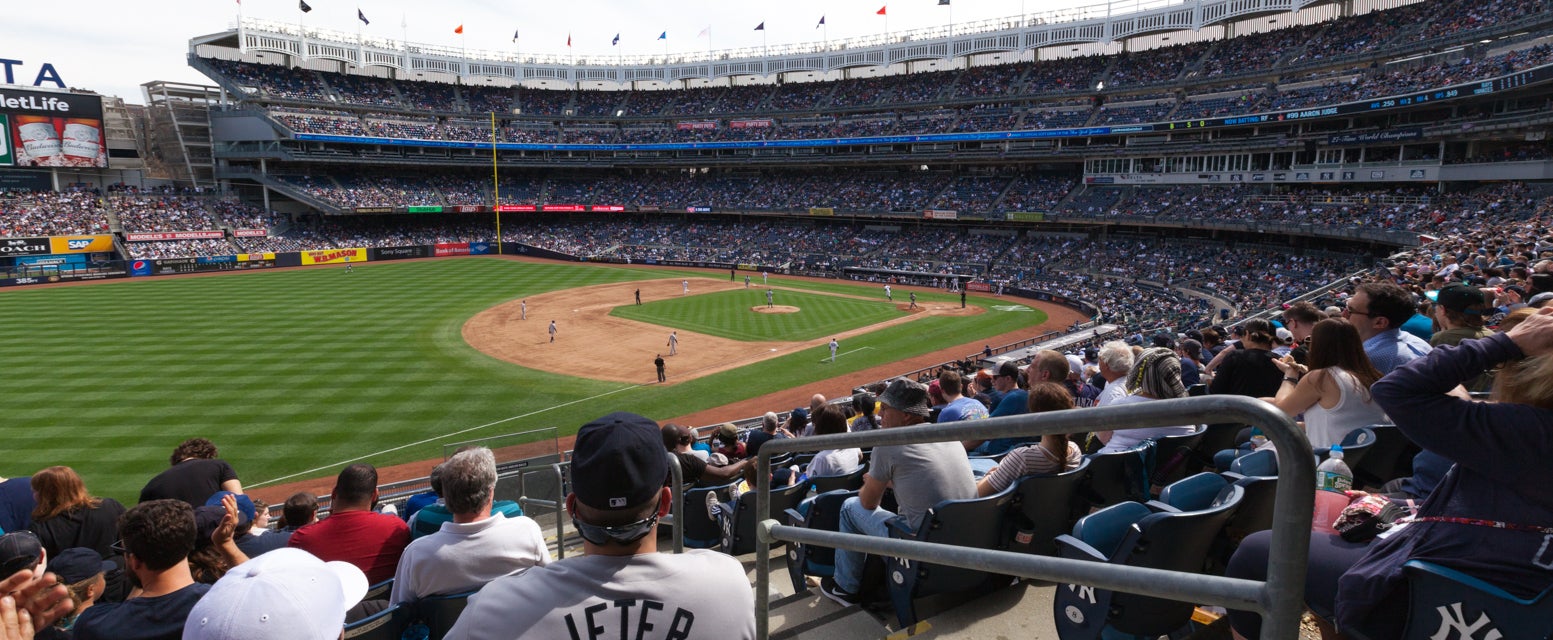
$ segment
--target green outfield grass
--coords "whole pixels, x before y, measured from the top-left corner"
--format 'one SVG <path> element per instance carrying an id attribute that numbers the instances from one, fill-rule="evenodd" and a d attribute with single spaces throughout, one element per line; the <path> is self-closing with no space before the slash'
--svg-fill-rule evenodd
<path id="1" fill-rule="evenodd" d="M 463 343 L 459 330 L 470 316 L 493 305 L 542 292 L 613 282 L 704 274 L 652 268 L 518 263 L 499 259 L 471 258 L 436 261 L 364 264 L 348 274 L 336 267 L 190 278 L 138 279 L 86 286 L 0 291 L 0 368 L 6 380 L 0 476 L 20 476 L 57 463 L 76 467 L 94 492 L 132 503 L 146 479 L 166 467 L 171 449 L 185 437 L 212 438 L 249 486 L 294 476 L 331 476 L 342 462 L 360 457 L 381 465 L 438 457 L 444 443 L 554 426 L 564 434 L 609 411 L 626 410 L 666 419 L 1045 322 L 1040 311 L 998 311 L 967 317 L 929 317 L 849 339 L 844 348 L 855 351 L 832 365 L 820 363 L 827 350 L 818 347 L 690 382 L 662 387 L 602 382 L 533 371 L 488 357 Z M 799 282 L 773 277 L 772 283 L 818 293 L 779 292 L 779 304 L 801 295 L 821 298 L 798 307 L 835 303 L 820 291 L 876 296 L 875 286 Z M 886 304 L 843 299 L 842 306 L 861 315 L 896 313 Z M 1009 301 L 971 298 L 972 305 L 1010 307 Z M 725 319 L 723 336 L 741 330 L 734 319 Z M 712 333 L 687 321 L 675 327 Z M 649 367 L 647 360 L 609 364 Z M 744 300 L 736 317 L 752 317 Z"/>
<path id="2" fill-rule="evenodd" d="M 906 315 L 887 302 L 863 300 L 814 293 L 779 290 L 774 293 L 774 304 L 799 307 L 798 313 L 771 314 L 751 312 L 751 307 L 766 305 L 765 289 L 750 288 L 661 300 L 645 304 L 616 307 L 610 315 L 742 341 L 799 341 L 810 340 Z"/>

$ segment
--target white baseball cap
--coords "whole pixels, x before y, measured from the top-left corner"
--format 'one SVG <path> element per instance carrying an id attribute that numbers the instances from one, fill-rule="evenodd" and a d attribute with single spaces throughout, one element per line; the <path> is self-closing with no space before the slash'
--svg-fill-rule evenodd
<path id="1" fill-rule="evenodd" d="M 231 569 L 215 583 L 191 610 L 184 627 L 183 640 L 272 640 L 278 638 L 305 640 L 338 640 L 343 629 L 346 612 L 364 597 L 370 585 L 360 568 L 345 562 L 323 562 L 308 552 L 293 548 L 281 548 L 267 552 Z"/>

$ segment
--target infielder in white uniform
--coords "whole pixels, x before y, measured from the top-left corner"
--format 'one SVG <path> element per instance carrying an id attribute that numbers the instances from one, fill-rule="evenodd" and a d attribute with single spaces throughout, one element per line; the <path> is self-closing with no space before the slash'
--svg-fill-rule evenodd
<path id="1" fill-rule="evenodd" d="M 671 332 L 667 345 L 670 350 L 670 355 L 672 356 L 677 354 L 677 347 L 678 341 L 677 336 L 677 332 Z"/>
<path id="2" fill-rule="evenodd" d="M 682 280 L 682 294 L 688 294 L 689 289 L 688 280 Z"/>
<path id="3" fill-rule="evenodd" d="M 834 337 L 829 343 L 830 359 L 831 364 L 834 364 L 839 346 L 839 344 Z"/>
<path id="4" fill-rule="evenodd" d="M 891 286 L 887 284 L 884 287 L 884 292 L 888 300 L 893 301 Z"/>
<path id="5" fill-rule="evenodd" d="M 768 307 L 774 306 L 774 291 L 768 288 L 766 295 Z"/>
<path id="6" fill-rule="evenodd" d="M 526 320 L 526 300 L 522 300 L 520 303 L 520 320 Z"/>
<path id="7" fill-rule="evenodd" d="M 669 511 L 673 494 L 663 485 L 669 471 L 661 434 L 655 422 L 631 413 L 613 413 L 583 426 L 577 435 L 572 461 L 573 489 L 565 504 L 583 541 L 584 553 L 492 581 L 474 596 L 446 637 L 450 640 L 562 639 L 573 638 L 661 638 L 750 640 L 755 637 L 754 595 L 741 564 L 736 559 L 708 549 L 688 549 L 682 554 L 664 554 L 657 551 L 657 520 Z"/>
<path id="8" fill-rule="evenodd" d="M 557 333 L 557 327 L 556 322 L 553 320 L 549 322 L 548 331 L 551 343 L 555 342 L 555 337 Z"/>

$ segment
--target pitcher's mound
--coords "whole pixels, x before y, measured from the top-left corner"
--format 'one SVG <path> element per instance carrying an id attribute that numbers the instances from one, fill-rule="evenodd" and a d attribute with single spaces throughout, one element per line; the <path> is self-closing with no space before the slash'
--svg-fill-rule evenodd
<path id="1" fill-rule="evenodd" d="M 799 307 L 783 305 L 765 306 L 754 306 L 750 309 L 758 313 L 778 314 L 795 313 L 800 311 Z"/>

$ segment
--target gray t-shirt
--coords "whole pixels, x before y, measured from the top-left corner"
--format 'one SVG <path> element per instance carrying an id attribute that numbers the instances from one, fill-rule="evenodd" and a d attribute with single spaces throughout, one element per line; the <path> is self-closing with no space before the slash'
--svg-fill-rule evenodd
<path id="1" fill-rule="evenodd" d="M 899 513 L 911 527 L 917 526 L 926 511 L 944 500 L 970 499 L 977 496 L 973 473 L 962 445 L 957 442 L 939 442 L 898 446 L 880 446 L 873 450 L 867 475 L 884 482 L 893 482 Z"/>
<path id="2" fill-rule="evenodd" d="M 732 557 L 709 550 L 687 550 L 682 554 L 652 553 L 634 556 L 575 556 L 491 582 L 474 596 L 446 637 L 450 640 L 673 637 L 691 639 L 754 639 L 755 631 L 753 590 L 740 563 Z"/>

